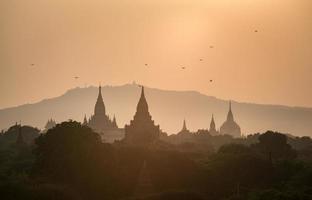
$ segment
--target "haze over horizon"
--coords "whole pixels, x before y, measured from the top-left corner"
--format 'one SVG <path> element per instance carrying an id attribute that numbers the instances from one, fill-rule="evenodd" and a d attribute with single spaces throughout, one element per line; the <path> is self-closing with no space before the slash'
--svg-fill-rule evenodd
<path id="1" fill-rule="evenodd" d="M 87 85 L 87 84 L 75 86 L 71 88 L 66 89 L 62 92 L 61 93 L 56 95 L 57 96 L 52 96 L 32 101 L 34 102 L 23 102 L 20 104 L 13 105 L 6 107 L 0 107 L 0 110 L 11 108 L 18 107 L 29 104 L 34 104 L 39 103 L 43 101 L 57 98 L 62 96 L 73 90 L 87 88 L 98 88 L 99 85 L 101 85 L 103 89 L 103 87 L 121 87 L 123 86 L 135 84 L 139 86 L 143 85 L 138 82 L 132 81 L 132 82 L 121 84 L 112 85 L 108 83 L 109 84 L 103 84 L 100 81 L 98 85 Z M 253 104 L 258 105 L 279 106 L 305 108 L 312 108 L 312 106 L 305 106 L 289 105 L 274 103 L 260 103 L 255 102 L 241 101 L 234 99 L 224 99 L 217 96 L 212 95 L 203 93 L 199 91 L 190 89 L 186 90 L 180 89 L 182 90 L 171 89 L 161 88 L 151 87 L 148 85 L 144 85 L 144 87 L 150 88 L 152 89 L 168 91 L 177 92 L 196 92 L 200 94 L 205 95 L 209 97 L 214 97 L 220 100 L 229 101 L 233 101 L 239 103 Z"/>
<path id="2" fill-rule="evenodd" d="M 136 1 L 96 0 L 87 1 L 81 0 L 49 0 L 45 1 L 31 0 L 25 1 L 5 0 L 0 2 L 0 22 L 2 29 L 0 36 L 1 47 L 0 54 L 0 109 L 28 103 L 34 103 L 44 99 L 59 96 L 69 89 L 79 86 L 92 85 L 97 86 L 100 81 L 104 85 L 120 85 L 136 81 L 150 87 L 168 90 L 192 90 L 223 99 L 231 99 L 241 102 L 281 105 L 312 107 L 311 79 L 312 65 L 311 55 L 312 49 L 311 0 L 252 0 L 239 0 L 235 1 L 219 0 L 152 1 L 134 0 Z"/>
<path id="3" fill-rule="evenodd" d="M 229 108 L 229 101 L 209 96 L 193 91 L 172 91 L 145 87 L 145 94 L 151 116 L 155 123 L 159 125 L 161 129 L 169 134 L 176 133 L 181 130 L 183 119 L 187 120 L 187 126 L 191 131 L 195 131 L 208 128 L 213 114 L 217 129 L 225 122 Z M 93 115 L 98 95 L 98 87 L 88 87 L 86 88 L 75 88 L 58 97 L 44 100 L 34 104 L 29 104 L 6 109 L 0 109 L 0 130 L 5 129 L 14 124 L 17 120 L 21 120 L 23 124 L 26 124 L 43 129 L 48 119 L 53 119 L 59 122 L 66 121 L 70 119 L 82 122 L 85 115 L 88 118 Z M 312 108 L 308 108 L 288 107 L 276 105 L 264 105 L 232 101 L 232 109 L 235 121 L 240 125 L 242 134 L 245 135 L 273 130 L 298 136 L 311 136 L 312 124 Z M 119 127 L 123 127 L 131 121 L 137 107 L 141 89 L 137 84 L 129 84 L 120 86 L 102 86 L 102 93 L 106 114 L 112 119 L 115 115 Z"/>

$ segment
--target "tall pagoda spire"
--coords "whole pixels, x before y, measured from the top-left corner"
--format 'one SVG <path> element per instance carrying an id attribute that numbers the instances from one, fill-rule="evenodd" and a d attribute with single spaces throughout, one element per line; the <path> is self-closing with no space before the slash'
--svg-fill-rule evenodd
<path id="1" fill-rule="evenodd" d="M 182 135 L 180 134 L 185 135 L 190 135 L 191 133 L 187 128 L 186 121 L 184 118 L 183 122 L 183 126 L 181 130 L 182 131 L 180 131 L 176 134 Z"/>
<path id="2" fill-rule="evenodd" d="M 212 113 L 212 117 L 210 125 L 210 130 L 214 130 L 215 131 L 216 130 L 215 125 L 214 116 Z"/>
<path id="3" fill-rule="evenodd" d="M 95 107 L 95 112 L 94 110 L 95 115 L 105 115 L 105 107 L 104 102 L 102 96 L 101 89 L 101 85 L 99 85 L 99 91 L 97 101 Z"/>
<path id="4" fill-rule="evenodd" d="M 88 123 L 87 119 L 86 114 L 85 114 L 83 122 L 83 125 L 87 125 Z"/>
<path id="5" fill-rule="evenodd" d="M 147 116 L 149 116 L 148 106 L 145 96 L 144 90 L 144 86 L 142 86 L 141 91 L 141 95 L 139 101 L 137 105 L 137 110 L 136 115 Z"/>
<path id="6" fill-rule="evenodd" d="M 117 124 L 115 115 L 114 114 L 113 121 L 112 123 L 115 128 L 118 128 L 118 125 Z"/>
<path id="7" fill-rule="evenodd" d="M 135 114 L 133 120 L 130 121 L 130 124 L 125 126 L 125 140 L 128 144 L 141 145 L 146 145 L 150 144 L 155 141 L 158 140 L 160 131 L 159 126 L 156 126 L 148 110 L 148 105 L 146 100 L 144 91 L 144 87 L 142 85 L 141 91 L 141 95 L 139 101 L 137 105 L 137 109 Z"/>
<path id="8" fill-rule="evenodd" d="M 227 121 L 234 121 L 233 113 L 232 112 L 232 107 L 231 109 L 232 105 L 231 107 L 231 101 L 229 101 L 229 109 L 227 117 Z"/>
<path id="9" fill-rule="evenodd" d="M 217 135 L 218 133 L 216 129 L 216 127 L 214 119 L 214 115 L 212 113 L 211 123 L 210 124 L 209 133 L 212 135 Z"/>
<path id="10" fill-rule="evenodd" d="M 182 131 L 187 131 L 186 122 L 184 118 L 183 123 Z"/>

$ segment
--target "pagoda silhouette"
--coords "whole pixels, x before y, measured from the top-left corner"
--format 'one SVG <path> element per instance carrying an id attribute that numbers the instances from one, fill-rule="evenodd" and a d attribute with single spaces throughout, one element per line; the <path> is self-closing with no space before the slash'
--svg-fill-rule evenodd
<path id="1" fill-rule="evenodd" d="M 224 122 L 220 128 L 220 134 L 225 135 L 230 135 L 234 137 L 241 137 L 241 130 L 239 125 L 235 122 L 234 117 L 232 112 L 232 108 L 231 101 L 229 103 L 229 109 L 226 121 Z"/>
<path id="2" fill-rule="evenodd" d="M 148 109 L 148 105 L 146 100 L 144 91 L 144 87 L 142 85 L 141 94 L 133 120 L 130 121 L 130 124 L 125 126 L 125 135 L 124 142 L 131 145 L 139 145 L 139 146 L 143 145 L 148 145 L 158 140 L 160 135 L 160 130 L 159 125 L 155 125 L 150 114 Z"/>
<path id="3" fill-rule="evenodd" d="M 118 128 L 115 115 L 113 118 L 113 120 L 106 114 L 106 110 L 102 95 L 102 90 L 101 85 L 100 85 L 97 99 L 94 110 L 94 114 L 92 114 L 88 121 L 86 115 L 84 117 L 82 124 L 91 128 L 100 135 L 103 141 L 105 142 L 109 142 L 111 143 L 117 140 L 121 140 L 124 136 L 124 129 L 120 128 Z"/>

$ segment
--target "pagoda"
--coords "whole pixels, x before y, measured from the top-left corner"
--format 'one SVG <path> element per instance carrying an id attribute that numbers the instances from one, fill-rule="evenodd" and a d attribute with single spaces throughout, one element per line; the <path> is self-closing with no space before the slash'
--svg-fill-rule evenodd
<path id="1" fill-rule="evenodd" d="M 220 128 L 220 134 L 226 135 L 230 135 L 234 137 L 241 137 L 241 130 L 239 125 L 235 122 L 234 117 L 232 111 L 231 101 L 229 104 L 229 109 L 226 121 L 224 122 Z"/>
<path id="2" fill-rule="evenodd" d="M 122 140 L 124 136 L 124 129 L 122 128 L 118 128 L 117 121 L 116 123 L 116 119 L 115 115 L 112 121 L 109 116 L 106 114 L 106 110 L 102 95 L 101 86 L 99 86 L 99 90 L 97 99 L 94 110 L 94 113 L 88 120 L 86 114 L 84 117 L 82 124 L 91 128 L 101 136 L 103 142 L 113 143 L 114 142 L 118 140 Z"/>
<path id="3" fill-rule="evenodd" d="M 216 129 L 216 127 L 214 119 L 214 115 L 212 115 L 210 126 L 209 131 L 210 135 L 214 136 L 219 134 L 219 133 Z"/>
<path id="4" fill-rule="evenodd" d="M 147 103 L 144 92 L 144 87 L 142 86 L 140 99 L 137 105 L 137 109 L 135 114 L 133 120 L 130 121 L 130 124 L 125 126 L 125 137 L 124 141 L 128 144 L 135 145 L 146 145 L 150 144 L 159 139 L 160 132 L 159 125 L 155 125 L 149 112 Z"/>
<path id="5" fill-rule="evenodd" d="M 101 86 L 99 86 L 99 91 L 97 100 L 95 106 L 94 111 L 94 115 L 92 115 L 87 124 L 90 127 L 94 130 L 99 133 L 104 133 L 106 130 L 111 129 L 118 129 L 118 128 L 115 123 L 111 120 L 110 119 L 108 115 L 106 115 L 106 111 L 105 106 L 103 99 L 101 90 Z"/>

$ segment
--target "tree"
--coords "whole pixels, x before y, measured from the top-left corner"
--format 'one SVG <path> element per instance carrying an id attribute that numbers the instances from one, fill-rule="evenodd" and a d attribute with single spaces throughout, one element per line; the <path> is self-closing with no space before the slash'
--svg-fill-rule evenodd
<path id="1" fill-rule="evenodd" d="M 51 129 L 45 134 L 40 136 L 36 141 L 37 146 L 35 150 L 36 155 L 35 172 L 38 176 L 42 176 L 46 177 L 50 180 L 59 182 L 61 184 L 70 184 L 81 193 L 92 199 L 104 198 L 109 199 L 108 195 L 112 195 L 113 179 L 114 160 L 112 147 L 108 144 L 103 144 L 101 141 L 100 136 L 87 126 L 84 126 L 77 122 L 70 121 L 68 122 L 64 122 Z"/>
<path id="2" fill-rule="evenodd" d="M 226 144 L 228 145 L 221 146 L 218 152 L 210 157 L 206 162 L 202 165 L 203 169 L 202 179 L 203 183 L 200 184 L 205 187 L 204 190 L 211 199 L 223 199 L 226 197 L 233 196 L 237 199 L 245 195 L 249 190 L 266 185 L 271 181 L 272 169 L 270 163 L 254 151 L 250 147 L 239 144 Z"/>
<path id="3" fill-rule="evenodd" d="M 0 135 L 0 149 L 3 149 L 8 148 L 12 145 L 15 145 L 16 142 L 19 134 L 21 133 L 22 134 L 23 142 L 24 142 L 28 145 L 32 145 L 34 143 L 35 137 L 36 139 L 39 135 L 39 133 L 40 131 L 36 128 L 29 126 L 21 126 L 16 124 L 8 129 L 7 131 Z"/>
<path id="4" fill-rule="evenodd" d="M 43 133 L 45 133 L 50 129 L 55 127 L 56 125 L 55 119 L 54 121 L 52 118 L 48 120 L 45 126 L 45 130 L 44 128 Z"/>
<path id="5" fill-rule="evenodd" d="M 259 143 L 253 146 L 257 149 L 262 153 L 272 162 L 273 160 L 286 159 L 292 159 L 296 157 L 296 151 L 292 149 L 292 148 L 287 142 L 287 136 L 283 134 L 276 132 L 271 131 L 267 131 L 267 132 L 259 136 Z"/>
<path id="6" fill-rule="evenodd" d="M 251 153 L 252 149 L 247 146 L 239 144 L 233 144 L 235 143 L 221 146 L 218 152 L 221 153 L 240 154 L 247 153 Z"/>

